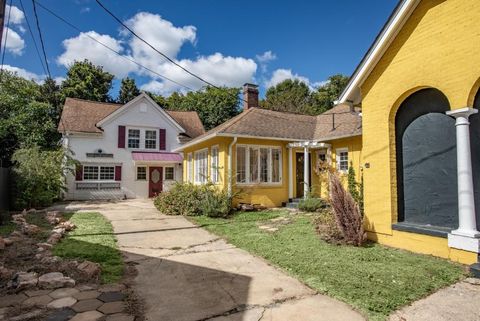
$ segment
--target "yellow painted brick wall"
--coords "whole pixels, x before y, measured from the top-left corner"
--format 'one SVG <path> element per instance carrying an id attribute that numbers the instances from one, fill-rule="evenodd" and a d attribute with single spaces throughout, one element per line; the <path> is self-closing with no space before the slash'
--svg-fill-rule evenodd
<path id="1" fill-rule="evenodd" d="M 480 71 L 480 2 L 476 0 L 423 0 L 421 2 L 361 88 L 363 99 L 362 103 L 363 123 L 363 163 L 370 163 L 370 169 L 364 169 L 365 197 L 365 211 L 368 230 L 387 235 L 402 235 L 392 231 L 391 226 L 397 219 L 396 190 L 395 136 L 394 121 L 396 111 L 404 99 L 419 89 L 433 87 L 443 92 L 449 100 L 452 109 L 460 108 L 472 105 L 474 96 L 479 85 Z M 446 246 L 445 242 L 434 245 L 427 242 L 422 252 L 431 253 L 440 250 L 434 246 Z"/>

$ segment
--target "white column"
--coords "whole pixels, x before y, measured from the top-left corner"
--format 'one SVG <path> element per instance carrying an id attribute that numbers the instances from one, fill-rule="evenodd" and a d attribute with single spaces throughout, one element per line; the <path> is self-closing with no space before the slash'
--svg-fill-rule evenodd
<path id="1" fill-rule="evenodd" d="M 290 147 L 288 147 L 288 195 L 289 199 L 292 199 L 293 197 L 293 149 Z"/>
<path id="2" fill-rule="evenodd" d="M 310 183 L 309 180 L 309 150 L 308 146 L 305 146 L 304 149 L 304 198 L 306 199 L 308 196 Z"/>
<path id="3" fill-rule="evenodd" d="M 476 219 L 472 168 L 470 138 L 469 125 L 469 116 L 478 112 L 478 110 L 467 107 L 465 108 L 449 111 L 445 114 L 456 118 L 456 123 L 457 163 L 458 197 L 458 205 L 459 225 L 458 229 L 452 231 L 448 237 L 448 243 L 450 247 L 457 248 L 478 253 L 480 252 L 480 233 L 477 229 L 476 224 Z"/>

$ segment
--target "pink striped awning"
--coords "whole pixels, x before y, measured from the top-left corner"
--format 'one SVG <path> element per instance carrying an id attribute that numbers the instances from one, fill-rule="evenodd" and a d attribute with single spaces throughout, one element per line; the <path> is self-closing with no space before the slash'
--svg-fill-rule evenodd
<path id="1" fill-rule="evenodd" d="M 151 161 L 172 162 L 182 162 L 183 158 L 181 154 L 177 153 L 163 152 L 132 152 L 132 157 L 134 161 Z"/>

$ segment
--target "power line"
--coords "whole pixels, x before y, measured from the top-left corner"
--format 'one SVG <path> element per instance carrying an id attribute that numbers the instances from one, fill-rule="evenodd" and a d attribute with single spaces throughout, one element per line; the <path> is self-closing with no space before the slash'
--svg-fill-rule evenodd
<path id="1" fill-rule="evenodd" d="M 5 37 L 4 42 L 3 51 L 0 68 L 0 72 L 3 71 L 4 62 L 6 50 L 6 46 L 8 35 L 9 25 L 10 21 L 12 4 L 12 0 L 10 0 L 8 16 L 6 26 Z"/>
<path id="2" fill-rule="evenodd" d="M 42 66 L 44 73 L 47 74 L 47 71 L 44 64 L 39 51 L 37 43 L 34 36 L 33 32 L 29 23 L 28 16 L 27 18 L 25 7 L 24 9 L 23 1 L 21 0 L 19 0 L 23 12 L 25 16 L 25 18 L 28 28 L 30 34 L 34 44 L 37 54 L 38 57 Z"/>
<path id="3" fill-rule="evenodd" d="M 49 67 L 45 49 L 43 38 L 39 23 L 39 20 L 36 8 L 35 0 L 32 0 L 33 9 L 36 22 L 37 29 L 38 31 L 42 49 L 46 67 L 48 75 L 51 79 L 51 75 Z"/>
<path id="4" fill-rule="evenodd" d="M 165 76 L 147 67 L 128 57 L 123 55 L 118 51 L 105 44 L 93 37 L 86 33 L 84 33 L 87 37 L 109 50 L 113 52 L 119 56 L 156 75 L 162 78 L 175 84 L 185 88 L 193 91 L 193 89 L 187 86 Z M 74 25 L 42 4 L 38 1 L 34 0 L 38 5 L 40 7 L 61 21 L 82 34 L 84 32 L 79 28 Z"/>
<path id="5" fill-rule="evenodd" d="M 215 88 L 219 89 L 220 88 L 199 76 L 190 71 L 184 67 L 162 52 L 157 49 L 152 45 L 141 37 L 125 24 L 114 14 L 108 9 L 98 0 L 95 1 L 99 4 L 100 8 L 101 7 L 112 17 L 120 24 L 137 38 L 140 40 L 171 63 L 180 68 L 192 76 L 209 85 Z"/>

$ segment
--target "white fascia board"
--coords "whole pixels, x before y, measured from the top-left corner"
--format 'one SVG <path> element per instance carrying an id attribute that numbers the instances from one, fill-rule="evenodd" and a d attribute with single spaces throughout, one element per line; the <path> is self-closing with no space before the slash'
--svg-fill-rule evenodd
<path id="1" fill-rule="evenodd" d="M 205 141 L 217 136 L 217 133 L 214 133 L 207 135 L 197 140 L 189 142 L 178 147 L 172 150 L 172 152 L 180 152 L 187 148 L 188 148 L 197 144 Z"/>
<path id="2" fill-rule="evenodd" d="M 392 16 L 384 29 L 370 49 L 365 58 L 358 67 L 355 73 L 352 77 L 344 91 L 342 93 L 338 101 L 339 104 L 344 104 L 352 100 L 355 89 L 359 88 L 363 83 L 385 52 L 398 33 L 419 3 L 421 0 L 403 0 L 403 2 Z"/>
<path id="3" fill-rule="evenodd" d="M 216 136 L 229 137 L 247 138 L 256 139 L 270 140 L 285 141 L 296 141 L 301 142 L 306 140 L 302 139 L 282 138 L 276 137 L 260 136 L 250 135 L 244 135 L 224 133 L 220 133 Z"/>
<path id="4" fill-rule="evenodd" d="M 142 93 L 106 117 L 98 122 L 96 127 L 100 127 L 105 124 L 110 122 L 123 113 L 131 106 L 135 104 L 140 100 L 144 98 L 149 102 L 163 115 L 181 132 L 186 133 L 185 129 L 179 125 L 176 121 L 155 102 L 149 95 L 144 92 Z"/>

